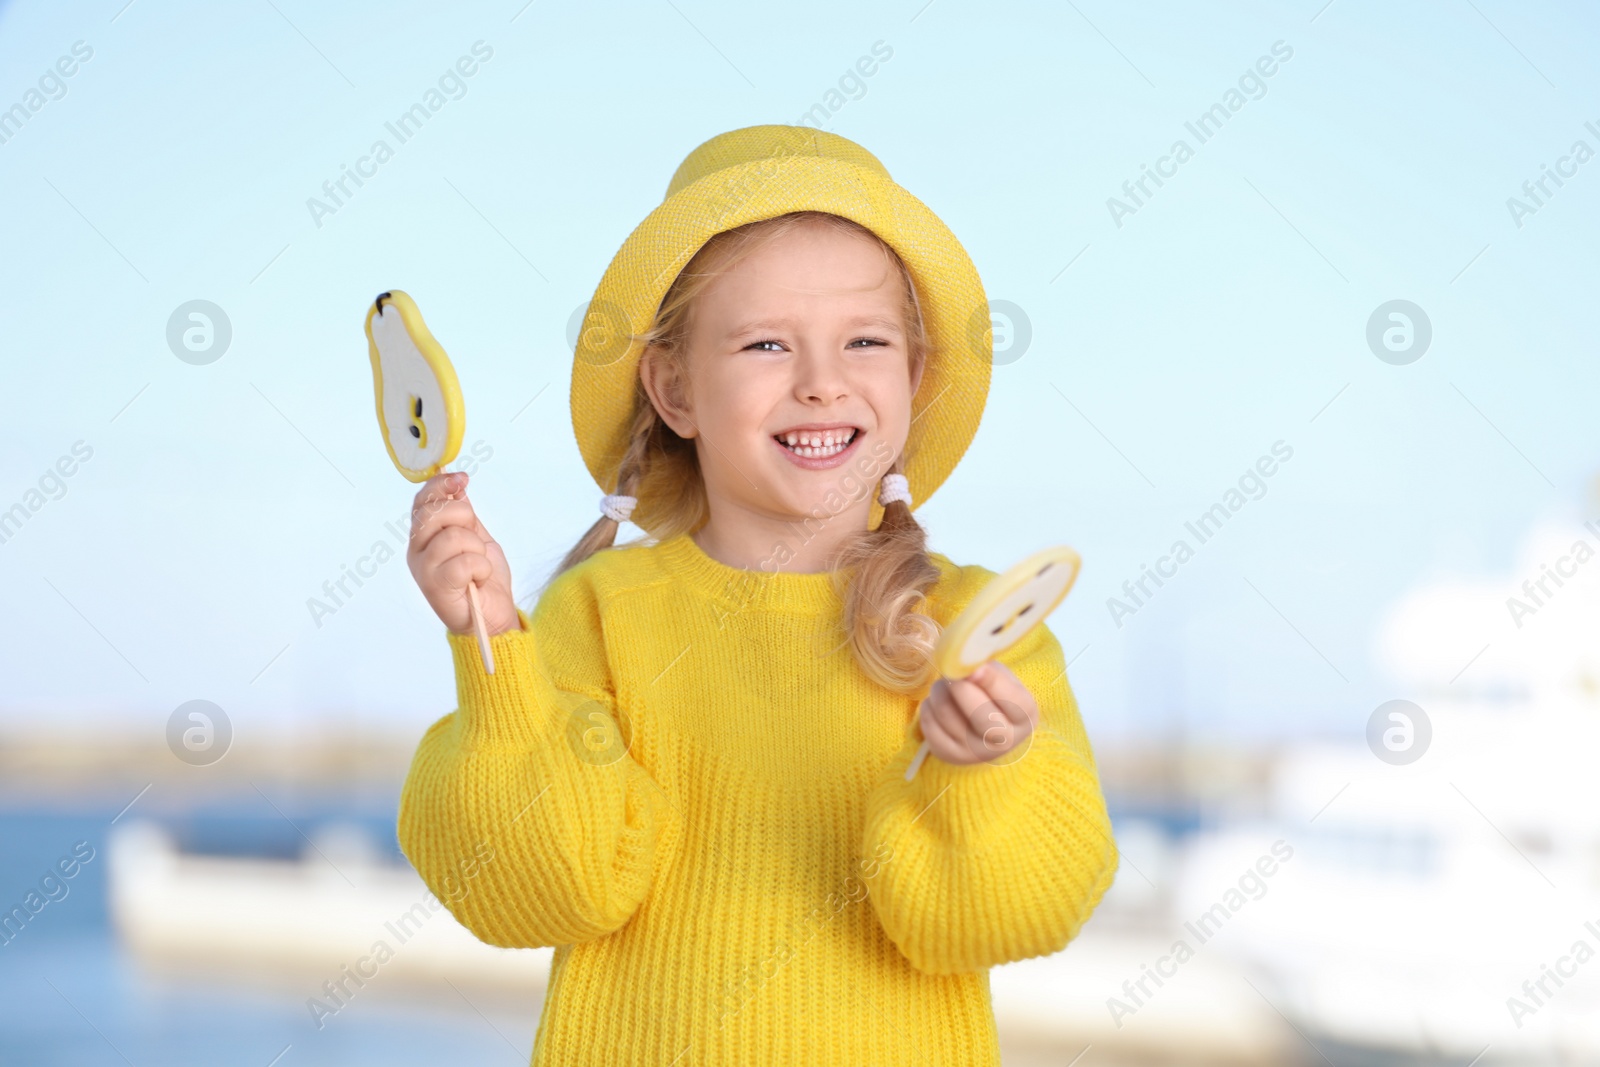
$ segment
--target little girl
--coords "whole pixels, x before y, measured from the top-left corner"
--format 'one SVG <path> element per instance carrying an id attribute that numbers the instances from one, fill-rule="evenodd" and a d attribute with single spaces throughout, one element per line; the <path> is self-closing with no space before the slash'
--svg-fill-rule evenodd
<path id="1" fill-rule="evenodd" d="M 406 856 L 460 922 L 491 945 L 556 949 L 532 1058 L 535 1065 L 999 1064 L 987 968 L 1061 950 L 1080 930 L 1113 878 L 1118 859 L 1092 754 L 1054 636 L 1042 625 L 967 680 L 936 680 L 929 658 L 935 637 L 995 574 L 930 552 L 912 510 L 939 486 L 968 446 L 982 413 L 991 365 L 990 315 L 976 271 L 955 236 L 858 144 L 808 127 L 756 126 L 717 136 L 688 155 L 659 207 L 628 238 L 599 285 L 576 351 L 570 407 L 581 453 L 603 491 L 602 516 L 560 564 L 529 615 L 515 607 L 506 556 L 472 511 L 462 473 L 434 477 L 417 494 L 408 560 L 420 588 L 449 631 L 459 704 L 423 736 L 401 796 L 398 833 Z M 496 671 L 484 672 L 468 612 L 467 583 L 478 583 Z M 630 518 L 652 536 L 616 547 L 617 524 Z M 904 775 L 924 736 L 933 754 L 910 781 Z"/>

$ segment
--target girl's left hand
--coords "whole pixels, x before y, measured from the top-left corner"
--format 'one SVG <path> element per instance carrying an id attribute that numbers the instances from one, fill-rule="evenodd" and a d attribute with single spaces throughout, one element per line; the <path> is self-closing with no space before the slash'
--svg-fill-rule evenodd
<path id="1" fill-rule="evenodd" d="M 924 739 L 928 742 L 931 754 L 948 764 L 966 765 L 995 760 L 1016 748 L 1033 733 L 1039 714 L 1035 699 L 1025 685 L 1004 664 L 990 659 L 968 678 L 936 681 L 920 707 L 920 723 Z"/>

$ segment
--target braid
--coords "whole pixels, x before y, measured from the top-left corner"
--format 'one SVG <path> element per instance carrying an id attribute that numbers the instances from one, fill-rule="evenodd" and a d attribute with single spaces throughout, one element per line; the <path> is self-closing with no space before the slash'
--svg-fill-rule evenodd
<path id="1" fill-rule="evenodd" d="M 692 444 L 674 433 L 661 418 L 650 401 L 641 381 L 636 380 L 633 416 L 626 448 L 619 463 L 615 494 L 640 497 L 630 521 L 642 527 L 648 524 L 652 533 L 662 540 L 698 525 L 706 509 L 704 493 Z M 555 577 L 601 550 L 614 547 L 620 523 L 603 513 L 551 572 L 537 593 L 541 593 Z"/>
<path id="2" fill-rule="evenodd" d="M 940 628 L 932 618 L 915 610 L 940 580 L 941 573 L 927 552 L 927 533 L 905 501 L 895 500 L 885 506 L 878 527 L 853 535 L 840 549 L 834 574 L 842 576 L 846 567 L 855 566 L 855 578 L 842 590 L 846 636 L 858 661 L 877 682 L 898 692 L 916 693 L 929 682 L 933 650 Z M 901 473 L 898 461 L 890 473 Z"/>
<path id="3" fill-rule="evenodd" d="M 652 428 L 641 412 L 636 411 L 626 450 L 619 464 L 616 495 L 635 495 L 646 468 Z M 583 561 L 596 552 L 614 546 L 620 523 L 603 513 L 567 553 L 547 579 L 545 585 L 559 574 Z"/>

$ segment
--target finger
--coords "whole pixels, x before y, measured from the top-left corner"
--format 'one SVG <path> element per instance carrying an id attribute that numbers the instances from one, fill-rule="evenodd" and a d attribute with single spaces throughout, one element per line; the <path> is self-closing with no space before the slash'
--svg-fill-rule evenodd
<path id="1" fill-rule="evenodd" d="M 948 686 L 936 686 L 930 693 L 925 702 L 927 716 L 935 721 L 945 735 L 955 742 L 964 744 L 971 732 L 967 720 L 950 696 Z"/>
<path id="2" fill-rule="evenodd" d="M 949 688 L 951 698 L 968 720 L 976 725 L 977 717 L 994 701 L 985 688 L 968 678 L 952 679 Z"/>
<path id="3" fill-rule="evenodd" d="M 980 722 L 977 728 L 978 736 L 974 744 L 982 759 L 991 760 L 1013 749 L 1025 735 L 1025 727 L 1020 727 L 1004 714 L 996 704 L 990 703 L 979 716 Z"/>
<path id="4" fill-rule="evenodd" d="M 465 552 L 449 557 L 436 567 L 435 572 L 443 582 L 447 588 L 457 591 L 465 590 L 469 582 L 482 586 L 492 578 L 492 565 L 485 554 Z"/>
<path id="5" fill-rule="evenodd" d="M 420 561 L 423 568 L 436 570 L 457 556 L 472 555 L 484 560 L 485 576 L 492 572 L 492 562 L 488 559 L 484 543 L 469 531 L 459 527 L 452 527 L 438 534 L 421 554 Z"/>
<path id="6" fill-rule="evenodd" d="M 1008 694 L 1016 678 L 1002 663 L 992 659 L 984 662 L 963 680 L 978 687 L 992 698 Z"/>
<path id="7" fill-rule="evenodd" d="M 975 728 L 982 732 L 993 721 L 1004 721 L 1019 727 L 1033 725 L 1032 694 L 1019 682 L 1014 681 L 1014 676 L 1008 677 L 996 674 L 981 675 L 982 683 L 966 679 L 956 691 L 956 698 L 972 720 Z M 999 719 L 993 720 L 990 713 L 998 713 Z M 978 725 L 981 719 L 985 725 Z"/>
<path id="8" fill-rule="evenodd" d="M 443 472 L 432 477 L 425 482 L 414 498 L 413 511 L 428 505 L 432 505 L 448 499 L 464 490 L 468 476 L 461 472 Z"/>
<path id="9" fill-rule="evenodd" d="M 449 555 L 462 551 L 471 551 L 480 554 L 487 554 L 487 542 L 467 527 L 458 525 L 450 525 L 439 530 L 426 546 L 419 551 L 421 558 L 441 561 Z"/>
<path id="10" fill-rule="evenodd" d="M 1019 726 L 1034 724 L 1034 700 L 1031 692 L 1010 669 L 998 661 L 992 660 L 985 662 L 970 680 L 980 687 L 1011 722 Z"/>
<path id="11" fill-rule="evenodd" d="M 992 679 L 997 678 L 1009 680 L 1013 684 L 1021 684 L 1020 680 L 1012 670 L 1002 661 L 996 659 L 992 659 L 985 662 L 982 681 L 987 682 Z"/>
<path id="12" fill-rule="evenodd" d="M 981 712 L 971 716 L 962 709 L 953 697 L 947 693 L 938 711 L 940 724 L 944 731 L 961 749 L 967 762 L 973 763 L 992 758 L 1010 742 L 1011 733 L 1009 727 L 998 734 L 994 732 L 997 725 L 1004 722 L 1003 717 L 996 717 L 991 707 L 989 716 Z"/>
<path id="13" fill-rule="evenodd" d="M 951 688 L 967 719 L 974 749 L 985 760 L 996 758 L 1018 744 L 1032 732 L 1033 722 L 1029 707 L 1033 700 L 1024 687 L 1015 692 L 1007 681 L 991 680 L 989 690 L 968 678 Z"/>
<path id="14" fill-rule="evenodd" d="M 477 518 L 470 501 L 463 497 L 440 499 L 413 509 L 413 525 L 418 529 L 430 529 L 442 525 L 461 525 L 470 529 L 477 524 Z"/>
<path id="15" fill-rule="evenodd" d="M 985 662 L 971 679 L 994 695 L 1004 695 L 1004 690 L 1014 690 L 1024 685 L 1012 670 L 1001 661 L 992 659 Z"/>
<path id="16" fill-rule="evenodd" d="M 930 716 L 925 716 L 922 721 L 922 734 L 931 754 L 948 763 L 958 763 L 964 758 L 958 745 L 951 741 L 941 726 Z"/>
<path id="17" fill-rule="evenodd" d="M 925 701 L 922 719 L 923 734 L 931 752 L 944 762 L 956 765 L 964 765 L 974 762 L 969 746 L 957 737 L 952 737 L 941 721 L 933 712 L 933 705 Z"/>
<path id="18" fill-rule="evenodd" d="M 481 540 L 486 539 L 486 533 L 478 522 L 470 503 L 463 499 L 443 499 L 413 511 L 413 527 L 410 537 L 411 546 L 418 550 L 424 550 L 441 529 L 457 527 L 473 532 Z"/>

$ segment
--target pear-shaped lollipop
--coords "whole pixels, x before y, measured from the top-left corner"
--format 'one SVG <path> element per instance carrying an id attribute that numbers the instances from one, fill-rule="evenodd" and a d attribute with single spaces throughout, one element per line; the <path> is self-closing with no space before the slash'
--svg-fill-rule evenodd
<path id="1" fill-rule="evenodd" d="M 985 662 L 1019 642 L 1061 603 L 1074 583 L 1082 564 L 1078 553 L 1068 546 L 1058 546 L 1038 552 L 989 582 L 943 631 L 934 651 L 934 665 L 943 679 L 966 678 Z M 904 779 L 912 780 L 929 754 L 930 745 L 924 740 L 909 765 Z"/>
<path id="2" fill-rule="evenodd" d="M 374 383 L 377 417 L 388 453 L 398 469 L 411 482 L 427 481 L 455 459 L 464 437 L 464 406 L 456 374 L 446 353 L 427 327 L 415 302 L 404 291 L 392 290 L 379 295 L 368 310 L 365 325 Z M 469 581 L 468 594 L 472 618 L 486 672 L 494 674 L 493 660 L 476 584 Z"/>

